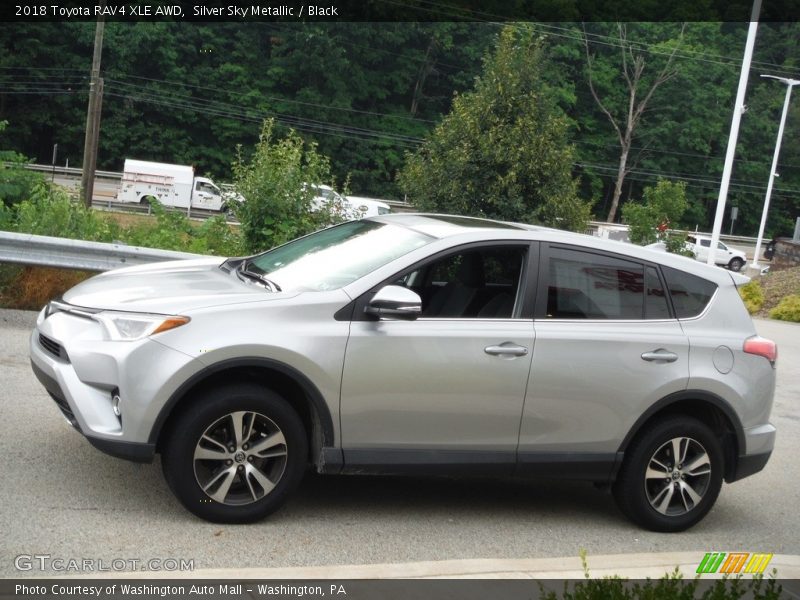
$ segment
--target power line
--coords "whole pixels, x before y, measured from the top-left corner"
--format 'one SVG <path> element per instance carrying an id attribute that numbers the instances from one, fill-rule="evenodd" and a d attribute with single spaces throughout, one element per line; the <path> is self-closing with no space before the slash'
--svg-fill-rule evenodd
<path id="1" fill-rule="evenodd" d="M 317 108 L 361 114 L 375 116 L 379 116 L 416 122 L 431 123 L 437 123 L 435 121 L 404 115 L 400 115 L 333 106 L 269 96 L 263 96 L 264 100 L 294 104 Z M 217 92 L 215 93 L 224 92 L 236 96 L 242 96 L 242 92 L 216 87 L 211 87 L 159 79 L 137 76 L 121 74 L 112 72 L 109 76 L 162 83 L 170 85 L 178 85 L 189 88 Z"/>

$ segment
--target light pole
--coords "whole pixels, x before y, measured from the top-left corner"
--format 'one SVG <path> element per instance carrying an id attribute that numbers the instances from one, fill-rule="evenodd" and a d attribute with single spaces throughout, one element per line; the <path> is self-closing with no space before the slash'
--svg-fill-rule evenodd
<path id="1" fill-rule="evenodd" d="M 761 77 L 775 79 L 783 83 L 787 86 L 785 99 L 774 152 L 762 215 L 752 267 L 757 268 L 759 267 L 758 263 L 771 195 L 778 162 L 779 154 L 793 86 L 800 84 L 800 80 L 791 79 L 762 74 Z"/>

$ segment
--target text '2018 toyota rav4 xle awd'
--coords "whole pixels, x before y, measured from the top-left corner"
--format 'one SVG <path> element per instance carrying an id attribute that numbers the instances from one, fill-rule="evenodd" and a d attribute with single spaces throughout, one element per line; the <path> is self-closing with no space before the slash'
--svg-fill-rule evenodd
<path id="1" fill-rule="evenodd" d="M 43 309 L 30 341 L 33 370 L 71 424 L 101 450 L 130 460 L 149 461 L 160 452 L 167 483 L 191 512 L 212 521 L 243 522 L 262 518 L 283 503 L 310 463 L 321 473 L 449 473 L 569 477 L 610 484 L 620 507 L 635 523 L 659 531 L 683 530 L 700 520 L 714 504 L 723 480 L 731 482 L 763 469 L 773 449 L 775 430 L 769 421 L 775 382 L 776 344 L 758 336 L 735 287 L 747 278 L 681 257 L 549 229 L 470 218 L 427 215 L 388 215 L 338 225 L 246 259 L 202 259 L 127 268 L 102 274 L 80 284 Z"/>

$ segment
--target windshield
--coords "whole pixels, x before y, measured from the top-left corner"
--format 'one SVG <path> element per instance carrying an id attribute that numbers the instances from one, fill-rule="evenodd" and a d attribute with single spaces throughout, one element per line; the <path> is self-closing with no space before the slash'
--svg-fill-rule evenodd
<path id="1" fill-rule="evenodd" d="M 403 227 L 363 220 L 350 222 L 323 230 L 293 241 L 255 257 L 248 263 L 248 267 L 267 277 L 285 291 L 323 291 L 337 289 L 356 280 L 399 257 L 434 240 L 435 238 Z"/>

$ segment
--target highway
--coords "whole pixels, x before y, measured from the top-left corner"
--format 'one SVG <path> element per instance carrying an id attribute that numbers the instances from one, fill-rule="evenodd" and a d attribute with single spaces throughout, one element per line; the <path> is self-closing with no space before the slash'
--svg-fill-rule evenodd
<path id="1" fill-rule="evenodd" d="M 318 476 L 309 473 L 298 492 L 283 509 L 262 523 L 244 526 L 217 525 L 200 521 L 182 508 L 167 489 L 158 464 L 138 465 L 109 457 L 96 450 L 68 425 L 30 371 L 27 347 L 35 313 L 4 310 L 0 312 L 0 399 L 4 417 L 0 423 L 0 456 L 4 457 L 3 485 L 0 489 L 0 576 L 35 576 L 60 574 L 50 568 L 18 571 L 19 556 L 46 555 L 53 559 L 127 560 L 192 560 L 195 569 L 360 564 L 471 558 L 518 558 L 575 557 L 582 548 L 592 555 L 676 551 L 732 551 L 800 554 L 800 514 L 797 510 L 800 440 L 800 325 L 757 321 L 758 332 L 777 341 L 779 346 L 777 395 L 772 420 L 778 429 L 777 449 L 763 473 L 724 487 L 716 506 L 701 524 L 682 534 L 660 534 L 643 531 L 622 518 L 609 494 L 584 483 Z"/>

